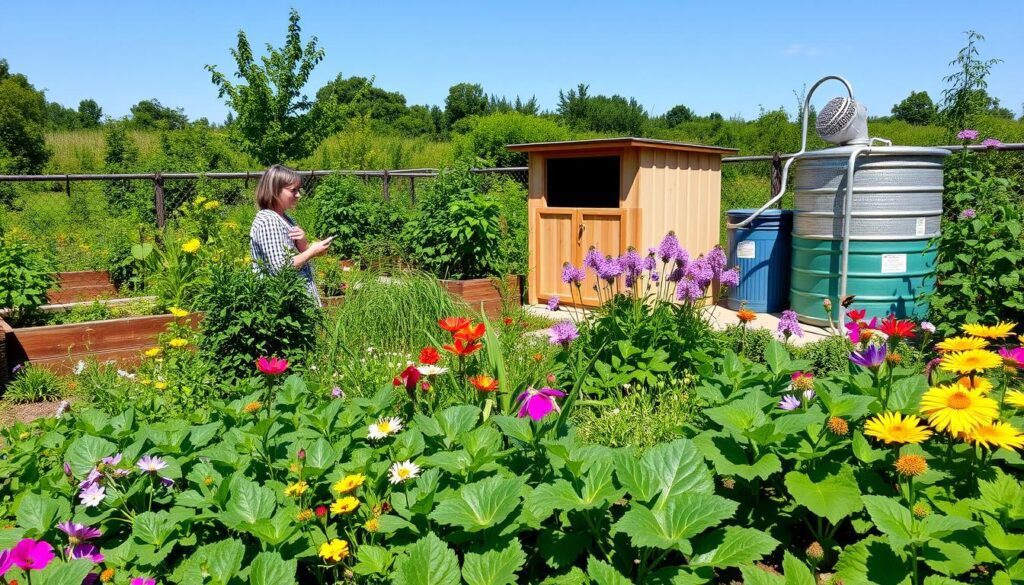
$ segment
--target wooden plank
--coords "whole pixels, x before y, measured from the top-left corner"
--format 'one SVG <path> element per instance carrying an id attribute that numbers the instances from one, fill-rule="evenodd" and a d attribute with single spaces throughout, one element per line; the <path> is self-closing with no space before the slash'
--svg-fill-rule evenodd
<path id="1" fill-rule="evenodd" d="M 86 285 L 110 285 L 111 282 L 108 270 L 100 271 L 84 271 L 62 272 L 56 274 L 56 278 L 59 286 L 65 288 Z"/>
<path id="2" fill-rule="evenodd" d="M 104 285 L 81 285 L 73 287 L 63 287 L 59 289 L 51 290 L 47 292 L 47 300 L 48 304 L 60 304 L 74 302 L 94 300 L 103 297 L 111 297 L 117 295 L 117 291 L 112 284 L 108 284 Z"/>

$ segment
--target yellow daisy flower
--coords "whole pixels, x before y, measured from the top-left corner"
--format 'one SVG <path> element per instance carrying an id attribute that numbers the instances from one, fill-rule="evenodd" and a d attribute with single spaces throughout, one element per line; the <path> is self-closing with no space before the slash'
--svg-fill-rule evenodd
<path id="1" fill-rule="evenodd" d="M 197 252 L 200 248 L 201 244 L 200 240 L 196 238 L 192 238 L 184 243 L 181 247 L 182 251 L 186 253 L 193 254 Z"/>
<path id="2" fill-rule="evenodd" d="M 165 389 L 168 387 L 168 383 L 164 381 L 158 381 L 153 384 L 154 388 L 160 390 Z"/>
<path id="3" fill-rule="evenodd" d="M 998 368 L 1002 366 L 1002 360 L 998 354 L 987 350 L 966 350 L 968 351 L 946 353 L 943 357 L 939 367 L 946 371 L 950 371 L 962 374 L 967 374 L 973 372 L 980 372 L 989 369 Z"/>
<path id="4" fill-rule="evenodd" d="M 318 555 L 326 561 L 337 563 L 349 556 L 349 546 L 347 541 L 338 539 L 334 539 L 320 545 Z"/>
<path id="5" fill-rule="evenodd" d="M 290 497 L 298 497 L 305 493 L 309 487 L 307 482 L 303 481 L 298 481 L 298 482 L 291 484 L 284 489 L 284 495 Z"/>
<path id="6" fill-rule="evenodd" d="M 189 312 L 183 309 L 176 307 L 169 307 L 169 311 L 173 316 L 178 318 L 188 316 Z"/>
<path id="7" fill-rule="evenodd" d="M 904 418 L 900 413 L 891 412 L 877 415 L 865 423 L 864 434 L 889 443 L 910 443 L 917 444 L 928 438 L 933 432 L 926 427 L 919 425 L 921 419 L 910 414 Z"/>
<path id="8" fill-rule="evenodd" d="M 220 206 L 220 202 L 215 200 L 207 201 L 203 206 L 204 210 L 209 211 L 215 210 Z"/>
<path id="9" fill-rule="evenodd" d="M 369 532 L 374 533 L 379 530 L 379 521 L 377 517 L 375 517 L 368 520 L 364 523 L 364 528 Z"/>
<path id="10" fill-rule="evenodd" d="M 1024 448 L 1024 435 L 1008 423 L 1004 422 L 996 421 L 991 423 L 978 426 L 968 435 L 968 440 L 976 444 L 981 445 L 990 449 L 1002 448 L 1011 449 L 1019 449 Z"/>
<path id="11" fill-rule="evenodd" d="M 366 477 L 362 474 L 352 474 L 354 475 L 349 475 L 339 480 L 332 485 L 332 490 L 339 494 L 342 494 L 350 492 L 362 485 L 365 481 Z"/>
<path id="12" fill-rule="evenodd" d="M 977 337 L 964 336 L 960 337 L 950 337 L 936 344 L 936 348 L 941 351 L 965 351 L 969 350 L 982 349 L 986 348 L 990 344 L 987 340 Z"/>
<path id="13" fill-rule="evenodd" d="M 961 328 L 970 335 L 991 339 L 1001 339 L 1010 336 L 1017 324 L 1013 322 L 1006 322 L 1000 321 L 991 326 L 978 324 L 964 324 Z"/>
<path id="14" fill-rule="evenodd" d="M 157 347 L 152 347 L 154 348 L 147 349 L 144 353 L 145 356 L 150 357 L 154 357 L 158 356 L 161 352 L 163 348 Z"/>
<path id="15" fill-rule="evenodd" d="M 1024 392 L 1020 391 L 1012 390 L 1014 391 L 1007 391 L 1004 400 L 1005 404 L 1013 406 L 1017 408 L 1024 408 Z"/>
<path id="16" fill-rule="evenodd" d="M 963 376 L 956 383 L 967 388 L 980 390 L 982 394 L 986 395 L 993 390 L 994 387 L 991 381 L 981 376 L 974 376 L 973 382 L 969 376 Z"/>
<path id="17" fill-rule="evenodd" d="M 348 514 L 354 511 L 359 507 L 360 503 L 357 498 L 351 496 L 347 496 L 338 499 L 333 502 L 330 507 L 331 512 L 336 515 Z"/>
<path id="18" fill-rule="evenodd" d="M 152 383 L 150 379 L 146 378 L 144 378 L 140 380 L 140 384 L 147 386 L 151 384 Z"/>
<path id="19" fill-rule="evenodd" d="M 204 196 L 198 196 L 194 201 L 194 205 L 198 206 L 203 204 L 208 199 Z"/>
<path id="20" fill-rule="evenodd" d="M 987 424 L 998 417 L 999 411 L 998 404 L 990 398 L 985 397 L 979 389 L 969 389 L 957 384 L 930 388 L 922 397 L 920 408 L 932 426 L 940 431 L 946 431 L 952 434 L 969 433 L 977 426 Z"/>
<path id="21" fill-rule="evenodd" d="M 168 343 L 171 347 L 176 348 L 180 348 L 184 347 L 188 345 L 188 340 L 181 338 L 172 338 Z"/>

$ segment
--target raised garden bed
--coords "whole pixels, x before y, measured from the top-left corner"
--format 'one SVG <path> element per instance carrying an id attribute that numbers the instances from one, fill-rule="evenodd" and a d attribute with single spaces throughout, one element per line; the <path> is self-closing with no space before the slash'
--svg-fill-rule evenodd
<path id="1" fill-rule="evenodd" d="M 56 286 L 47 292 L 47 299 L 49 304 L 59 304 L 113 297 L 117 295 L 117 290 L 111 281 L 108 270 L 96 271 L 61 272 L 54 275 L 56 279 Z"/>
<path id="2" fill-rule="evenodd" d="M 482 305 L 485 314 L 490 318 L 500 317 L 503 305 L 503 293 L 507 295 L 505 302 L 515 306 L 521 306 L 521 276 L 506 276 L 502 287 L 502 281 L 496 278 L 483 278 L 464 280 L 440 280 L 441 285 L 451 294 L 462 299 L 474 310 L 480 310 Z"/>

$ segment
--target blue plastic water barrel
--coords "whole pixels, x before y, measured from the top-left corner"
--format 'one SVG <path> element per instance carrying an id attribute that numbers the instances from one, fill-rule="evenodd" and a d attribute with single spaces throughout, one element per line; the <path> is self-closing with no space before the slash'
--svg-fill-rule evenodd
<path id="1" fill-rule="evenodd" d="M 730 266 L 740 266 L 740 285 L 728 292 L 727 306 L 736 311 L 743 305 L 756 312 L 778 312 L 784 310 L 788 304 L 793 215 L 791 210 L 770 209 L 763 212 L 749 224 L 741 228 L 730 228 L 728 232 L 728 254 Z M 729 223 L 734 224 L 743 221 L 754 213 L 757 209 L 736 209 L 727 211 Z"/>

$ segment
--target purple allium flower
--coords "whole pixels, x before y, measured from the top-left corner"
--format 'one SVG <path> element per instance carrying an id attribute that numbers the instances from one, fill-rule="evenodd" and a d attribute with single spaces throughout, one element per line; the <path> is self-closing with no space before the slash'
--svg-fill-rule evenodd
<path id="1" fill-rule="evenodd" d="M 677 268 L 686 269 L 689 262 L 689 253 L 684 249 L 680 248 L 675 258 L 675 263 Z"/>
<path id="2" fill-rule="evenodd" d="M 887 352 L 887 344 L 868 344 L 862 352 L 852 352 L 849 359 L 854 364 L 873 370 L 877 370 L 885 360 Z"/>
<path id="3" fill-rule="evenodd" d="M 547 309 L 550 311 L 558 311 L 560 307 L 560 297 L 557 295 L 553 295 L 549 300 L 547 304 Z"/>
<path id="4" fill-rule="evenodd" d="M 716 246 L 707 254 L 706 259 L 711 268 L 714 279 L 720 278 L 724 269 L 727 264 L 727 257 L 721 246 Z"/>
<path id="5" fill-rule="evenodd" d="M 552 345 L 561 345 L 565 347 L 574 340 L 579 337 L 579 333 L 575 324 L 571 321 L 562 321 L 552 326 L 549 331 L 549 340 Z"/>
<path id="6" fill-rule="evenodd" d="M 563 265 L 562 278 L 563 283 L 570 284 L 580 285 L 586 276 L 584 268 L 580 267 L 576 267 L 567 262 Z"/>
<path id="7" fill-rule="evenodd" d="M 645 257 L 643 263 L 643 269 L 652 272 L 656 270 L 656 260 L 653 253 Z"/>
<path id="8" fill-rule="evenodd" d="M 721 273 L 720 282 L 723 286 L 732 287 L 737 287 L 740 281 L 739 267 L 734 267 Z"/>
<path id="9" fill-rule="evenodd" d="M 86 507 L 94 507 L 99 505 L 105 497 L 105 489 L 97 483 L 91 483 L 80 492 L 79 496 L 83 505 Z"/>
<path id="10" fill-rule="evenodd" d="M 144 472 L 151 473 L 155 473 L 167 467 L 167 464 L 164 460 L 157 456 L 146 455 L 137 462 L 137 466 Z"/>
<path id="11" fill-rule="evenodd" d="M 64 473 L 68 478 L 73 477 L 73 473 L 71 468 L 68 462 L 65 461 L 63 464 L 63 469 Z"/>
<path id="12" fill-rule="evenodd" d="M 625 254 L 617 260 L 625 276 L 625 284 L 627 288 L 632 288 L 644 269 L 645 263 L 644 259 L 634 248 L 630 247 Z"/>
<path id="13" fill-rule="evenodd" d="M 598 277 L 605 280 L 610 284 L 619 276 L 623 273 L 623 268 L 619 260 L 610 256 L 607 256 L 602 262 L 598 269 Z"/>
<path id="14" fill-rule="evenodd" d="M 653 271 L 652 271 L 649 276 L 651 282 L 656 283 L 659 281 L 660 277 L 658 273 Z"/>
<path id="15" fill-rule="evenodd" d="M 995 148 L 1000 146 L 1003 144 L 1000 140 L 993 138 L 987 138 L 981 142 L 980 145 L 989 148 Z"/>
<path id="16" fill-rule="evenodd" d="M 702 291 L 707 288 L 715 277 L 713 269 L 709 260 L 702 256 L 688 264 L 686 271 L 686 275 L 695 281 Z"/>
<path id="17" fill-rule="evenodd" d="M 684 278 L 686 272 L 684 268 L 677 267 L 672 270 L 667 277 L 667 282 L 678 282 Z"/>
<path id="18" fill-rule="evenodd" d="M 924 331 L 931 333 L 936 333 L 936 327 L 931 322 L 925 321 L 920 322 L 920 328 Z"/>
<path id="19" fill-rule="evenodd" d="M 667 263 L 678 257 L 679 253 L 683 251 L 675 234 L 674 231 L 669 231 L 658 246 L 657 254 L 661 259 L 663 263 Z"/>
<path id="20" fill-rule="evenodd" d="M 518 418 L 524 418 L 528 416 L 535 421 L 539 421 L 553 411 L 560 412 L 560 408 L 556 400 L 565 396 L 565 392 L 547 387 L 539 389 L 529 388 L 518 396 L 517 401 L 521 403 L 518 413 Z"/>
<path id="21" fill-rule="evenodd" d="M 678 282 L 675 294 L 676 300 L 683 301 L 693 302 L 702 298 L 704 289 L 697 284 L 691 277 L 686 277 Z"/>
<path id="22" fill-rule="evenodd" d="M 585 269 L 588 268 L 596 273 L 598 272 L 600 267 L 604 260 L 604 257 L 595 247 L 591 246 L 584 258 L 583 265 Z"/>
<path id="23" fill-rule="evenodd" d="M 345 394 L 343 390 L 338 386 L 334 386 L 331 391 L 332 398 L 344 398 Z"/>
<path id="24" fill-rule="evenodd" d="M 787 340 L 790 336 L 795 335 L 798 337 L 803 337 L 804 333 L 797 320 L 797 317 L 795 312 L 791 310 L 785 310 L 783 313 L 779 321 L 776 332 Z"/>
<path id="25" fill-rule="evenodd" d="M 972 219 L 976 216 L 976 212 L 973 208 L 969 208 L 962 211 L 959 215 L 959 219 L 964 220 L 968 219 Z"/>
<path id="26" fill-rule="evenodd" d="M 979 134 L 978 130 L 970 129 L 964 129 L 957 134 L 957 138 L 960 140 L 974 140 L 978 138 Z"/>
<path id="27" fill-rule="evenodd" d="M 72 545 L 76 545 L 100 537 L 102 532 L 98 529 L 69 521 L 58 523 L 57 528 L 69 536 L 69 541 Z"/>
<path id="28" fill-rule="evenodd" d="M 779 403 L 779 408 L 786 411 L 791 411 L 796 409 L 800 407 L 801 403 L 799 399 L 792 395 L 786 395 Z"/>
<path id="29" fill-rule="evenodd" d="M 104 561 L 104 555 L 100 553 L 98 548 L 94 545 L 90 544 L 79 544 L 67 548 L 67 554 L 70 559 L 88 559 L 97 564 Z"/>

